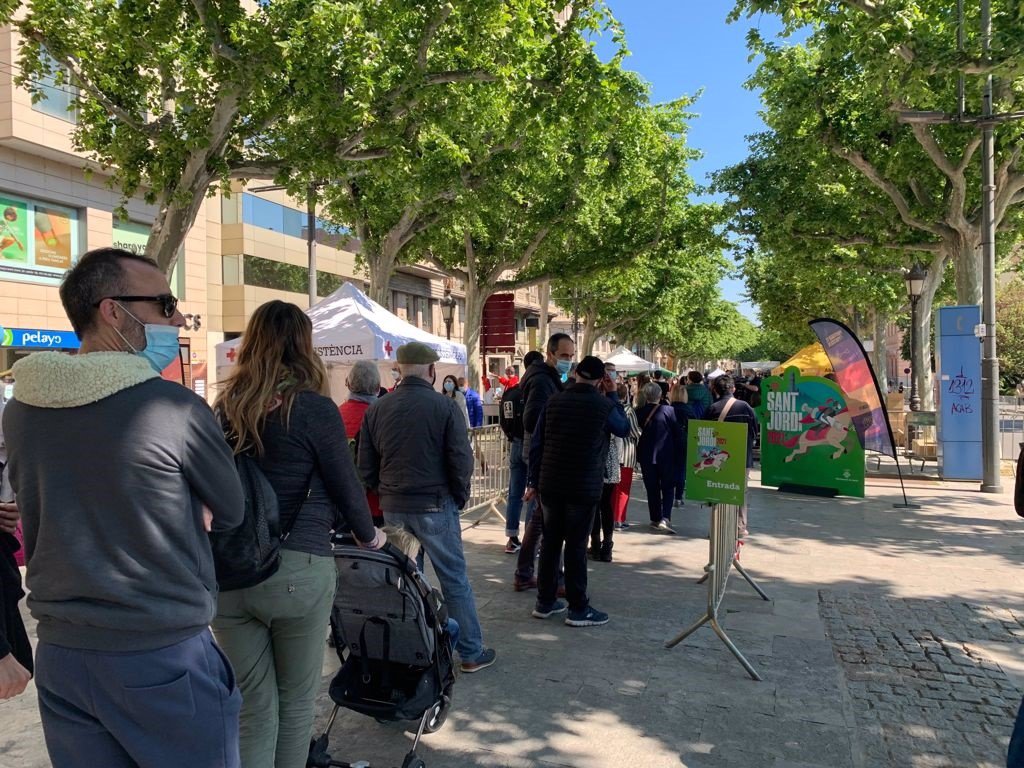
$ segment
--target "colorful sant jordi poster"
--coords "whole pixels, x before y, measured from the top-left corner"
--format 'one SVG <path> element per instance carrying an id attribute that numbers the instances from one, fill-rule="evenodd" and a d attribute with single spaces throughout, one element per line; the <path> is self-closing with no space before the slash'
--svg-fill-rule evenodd
<path id="1" fill-rule="evenodd" d="M 746 486 L 747 423 L 691 420 L 688 425 L 687 440 L 686 499 L 714 504 L 743 505 Z"/>
<path id="2" fill-rule="evenodd" d="M 864 451 L 857 434 L 846 398 L 837 384 L 825 378 L 802 376 L 797 368 L 788 368 L 783 375 L 764 378 L 762 382 L 762 401 L 757 410 L 761 425 L 761 484 L 768 486 L 799 486 L 834 490 L 840 495 L 864 497 L 865 470 Z"/>

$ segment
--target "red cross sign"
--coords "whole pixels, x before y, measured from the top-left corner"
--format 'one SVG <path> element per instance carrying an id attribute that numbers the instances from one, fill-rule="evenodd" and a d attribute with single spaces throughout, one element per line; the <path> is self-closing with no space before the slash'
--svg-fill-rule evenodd
<path id="1" fill-rule="evenodd" d="M 391 354 L 393 349 L 389 339 L 384 346 L 384 350 L 388 358 Z"/>
<path id="2" fill-rule="evenodd" d="M 233 347 L 226 352 L 227 359 L 234 364 L 235 359 L 237 355 L 236 349 Z"/>

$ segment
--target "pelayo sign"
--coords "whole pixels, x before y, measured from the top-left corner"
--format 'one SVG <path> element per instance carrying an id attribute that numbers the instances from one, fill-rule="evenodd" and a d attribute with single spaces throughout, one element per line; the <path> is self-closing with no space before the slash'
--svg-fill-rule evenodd
<path id="1" fill-rule="evenodd" d="M 45 349 L 77 349 L 81 344 L 73 332 L 36 329 L 4 328 L 0 326 L 0 346 L 7 347 Z"/>
<path id="2" fill-rule="evenodd" d="M 747 425 L 742 423 L 690 420 L 688 427 L 686 499 L 717 504 L 743 505 L 746 486 Z"/>
<path id="3" fill-rule="evenodd" d="M 853 423 L 853 418 L 842 390 L 833 382 L 824 378 L 802 376 L 797 368 L 788 368 L 782 376 L 764 378 L 762 382 L 762 403 L 757 409 L 762 427 L 761 449 L 762 485 L 779 487 L 786 486 L 832 490 L 842 495 L 864 497 L 864 451 Z"/>

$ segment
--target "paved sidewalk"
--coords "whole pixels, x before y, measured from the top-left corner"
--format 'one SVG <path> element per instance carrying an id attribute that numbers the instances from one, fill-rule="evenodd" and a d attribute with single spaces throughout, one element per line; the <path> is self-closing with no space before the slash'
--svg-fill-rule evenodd
<path id="1" fill-rule="evenodd" d="M 457 681 L 452 717 L 440 732 L 425 737 L 419 752 L 429 768 L 574 766 L 579 768 L 688 766 L 692 768 L 866 768 L 870 766 L 1000 766 L 1024 680 L 1024 581 L 1020 576 L 1024 523 L 1014 516 L 1009 496 L 983 496 L 950 484 L 916 481 L 908 491 L 924 509 L 893 510 L 899 485 L 876 479 L 866 500 L 809 498 L 753 489 L 750 538 L 741 560 L 773 600 L 764 603 L 736 573 L 731 580 L 722 624 L 765 680 L 753 682 L 707 626 L 672 650 L 662 643 L 701 616 L 705 607 L 706 589 L 695 584 L 707 557 L 707 511 L 688 506 L 675 512 L 678 537 L 648 532 L 642 485 L 636 484 L 630 515 L 639 524 L 616 537 L 614 564 L 590 563 L 592 602 L 613 616 L 609 626 L 581 629 L 529 617 L 535 594 L 511 591 L 514 558 L 503 554 L 503 527 L 488 522 L 464 534 L 486 640 L 500 652 L 496 666 Z M 331 735 L 336 759 L 367 760 L 376 768 L 399 766 L 411 740 L 402 728 L 343 711 Z M 34 768 L 46 765 L 31 687 L 29 694 L 0 706 L 0 768 Z M 337 665 L 330 650 L 325 655 L 325 683 Z M 325 719 L 330 701 L 322 696 L 319 723 Z"/>

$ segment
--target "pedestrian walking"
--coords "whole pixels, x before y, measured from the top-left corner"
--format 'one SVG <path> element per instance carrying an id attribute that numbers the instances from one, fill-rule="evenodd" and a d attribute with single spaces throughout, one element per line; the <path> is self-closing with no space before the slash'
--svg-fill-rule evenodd
<path id="1" fill-rule="evenodd" d="M 532 616 L 543 618 L 568 610 L 565 624 L 575 627 L 594 626 L 608 623 L 609 616 L 590 605 L 587 589 L 586 547 L 602 492 L 605 463 L 611 434 L 623 437 L 629 433 L 629 425 L 603 364 L 597 357 L 586 356 L 576 368 L 576 383 L 564 391 L 550 396 L 538 421 L 531 441 L 527 498 L 540 494 L 544 533 L 538 573 L 538 596 Z M 564 549 L 565 587 L 568 604 L 557 599 L 558 565 Z"/>
<path id="2" fill-rule="evenodd" d="M 689 402 L 694 418 L 699 419 L 705 418 L 705 413 L 711 405 L 713 399 L 710 392 L 704 382 L 704 376 L 700 371 L 692 370 L 687 375 L 688 385 L 687 383 L 688 404 Z"/>
<path id="3" fill-rule="evenodd" d="M 213 630 L 236 672 L 243 699 L 240 729 L 240 752 L 244 768 L 304 768 L 314 719 L 315 699 L 320 687 L 324 634 L 334 600 L 337 577 L 331 546 L 331 531 L 346 527 L 364 547 L 379 548 L 386 539 L 373 525 L 364 490 L 358 478 L 340 413 L 328 395 L 326 370 L 312 346 L 312 325 L 307 315 L 295 304 L 274 300 L 259 306 L 248 321 L 235 366 L 214 404 L 235 453 L 252 453 L 277 496 L 282 540 L 279 569 L 261 583 L 221 592 Z"/>
<path id="4" fill-rule="evenodd" d="M 179 355 L 178 332 L 184 321 L 163 271 L 149 258 L 118 249 L 104 248 L 88 252 L 64 275 L 60 298 L 81 345 L 77 356 L 41 351 L 15 363 L 16 393 L 4 411 L 4 432 L 10 456 L 10 477 L 24 524 L 29 609 L 37 621 L 36 687 L 47 750 L 54 768 L 181 768 L 239 767 L 238 716 L 241 700 L 232 670 L 208 629 L 215 612 L 217 586 L 208 530 L 225 531 L 242 523 L 244 498 L 231 453 L 212 411 L 196 393 L 159 375 Z"/>
<path id="5" fill-rule="evenodd" d="M 651 382 L 643 388 L 647 404 L 637 410 L 637 419 L 641 426 L 641 434 L 637 448 L 637 454 L 647 495 L 651 528 L 665 533 L 674 534 L 671 524 L 671 515 L 677 476 L 677 465 L 682 449 L 682 432 L 673 410 L 669 405 L 660 403 L 660 388 L 656 382 Z"/>
<path id="6" fill-rule="evenodd" d="M 465 397 L 470 426 L 472 428 L 478 428 L 483 426 L 484 417 L 483 410 L 483 402 L 481 397 L 477 391 L 467 385 L 467 381 L 465 377 L 460 377 L 457 379 L 458 389 Z"/>
<path id="7" fill-rule="evenodd" d="M 359 444 L 358 465 L 365 485 L 378 493 L 386 522 L 404 527 L 419 540 L 432 563 L 451 615 L 461 627 L 457 648 L 463 672 L 474 673 L 495 663 L 496 651 L 484 646 L 473 590 L 469 582 L 462 542 L 459 512 L 469 499 L 474 460 L 464 419 L 456 400 L 433 391 L 438 355 L 431 347 L 419 342 L 409 342 L 395 352 L 402 374 L 402 383 L 394 392 L 371 406 L 365 417 L 363 438 Z M 418 566 L 423 567 L 422 552 Z"/>

